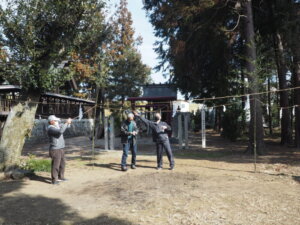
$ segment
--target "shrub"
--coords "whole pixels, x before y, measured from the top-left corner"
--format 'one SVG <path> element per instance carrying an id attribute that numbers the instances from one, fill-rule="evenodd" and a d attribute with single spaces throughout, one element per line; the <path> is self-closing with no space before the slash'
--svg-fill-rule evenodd
<path id="1" fill-rule="evenodd" d="M 21 170 L 22 169 L 31 171 L 36 172 L 50 172 L 51 170 L 51 160 L 49 159 L 37 159 L 35 155 L 30 154 L 28 159 L 23 160 L 20 165 Z"/>

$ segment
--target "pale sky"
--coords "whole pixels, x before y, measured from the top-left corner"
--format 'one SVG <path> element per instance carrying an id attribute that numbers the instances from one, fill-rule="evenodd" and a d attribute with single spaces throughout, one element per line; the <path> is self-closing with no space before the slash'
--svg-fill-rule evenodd
<path id="1" fill-rule="evenodd" d="M 143 5 L 142 0 L 128 0 L 128 9 L 132 14 L 133 24 L 135 31 L 135 36 L 142 36 L 143 40 L 143 44 L 139 47 L 139 51 L 141 52 L 143 63 L 147 64 L 149 67 L 154 68 L 158 63 L 157 55 L 154 50 L 154 44 L 157 39 L 154 34 L 154 29 L 146 16 L 146 11 L 142 9 Z M 162 72 L 155 72 L 152 68 L 152 72 L 151 76 L 154 83 L 163 83 L 167 81 L 167 79 L 163 77 Z M 108 5 L 112 6 L 119 3 L 119 0 L 105 0 Z M 4 6 L 5 0 L 0 0 L 0 4 Z"/>

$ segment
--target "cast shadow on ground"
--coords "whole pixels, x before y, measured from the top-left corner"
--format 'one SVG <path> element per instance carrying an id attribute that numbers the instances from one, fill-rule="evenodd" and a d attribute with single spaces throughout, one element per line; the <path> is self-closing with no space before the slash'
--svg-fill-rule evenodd
<path id="1" fill-rule="evenodd" d="M 17 190 L 18 190 L 23 187 L 24 183 L 23 181 L 18 181 L 4 180 L 0 180 L 0 198 L 1 200 L 1 196 L 14 191 Z"/>
<path id="2" fill-rule="evenodd" d="M 106 168 L 118 171 L 121 171 L 121 165 L 117 163 L 109 163 L 105 164 L 93 163 L 88 163 L 90 164 L 86 164 L 86 166 L 90 166 L 90 167 L 94 166 L 97 167 Z M 148 168 L 155 169 L 156 167 L 142 165 L 138 163 L 137 164 L 137 169 L 140 168 Z M 127 164 L 128 168 L 130 167 L 130 164 Z"/>
<path id="3" fill-rule="evenodd" d="M 293 179 L 299 183 L 300 183 L 300 176 L 293 176 Z"/>
<path id="4" fill-rule="evenodd" d="M 174 152 L 175 158 L 187 159 L 200 160 L 207 160 L 216 162 L 239 163 L 253 163 L 253 155 L 245 153 L 247 148 L 248 142 L 242 141 L 232 142 L 218 135 L 219 134 L 209 133 L 207 137 L 207 147 L 202 149 L 201 145 L 202 141 L 200 136 L 191 135 L 190 145 L 188 150 L 180 150 Z M 261 156 L 257 156 L 257 163 L 274 164 L 278 163 L 296 165 L 300 165 L 300 156 L 295 149 L 281 146 L 276 142 L 272 141 L 266 141 L 266 154 Z"/>
<path id="5" fill-rule="evenodd" d="M 49 177 L 45 177 L 35 174 L 28 176 L 30 180 L 38 181 L 41 182 L 49 184 L 51 184 L 51 178 Z"/>
<path id="6" fill-rule="evenodd" d="M 77 211 L 66 205 L 59 199 L 48 198 L 41 196 L 33 196 L 21 194 L 10 196 L 5 196 L 5 194 L 15 191 L 21 188 L 23 184 L 22 182 L 10 181 L 1 181 L 0 186 L 1 193 L 0 198 L 0 224 L 7 225 L 15 225 L 19 224 L 26 225 L 39 225 L 43 224 L 56 225 L 64 224 L 85 225 L 131 225 L 131 222 L 121 219 L 111 217 L 105 214 L 101 214 L 97 217 L 92 219 L 85 219 L 80 216 Z M 53 187 L 54 192 L 57 187 Z"/>
<path id="7" fill-rule="evenodd" d="M 108 215 L 104 214 L 101 215 L 93 219 L 89 220 L 85 220 L 78 222 L 74 223 L 74 225 L 132 225 L 134 224 L 128 221 L 124 221 L 126 220 L 110 217 Z"/>

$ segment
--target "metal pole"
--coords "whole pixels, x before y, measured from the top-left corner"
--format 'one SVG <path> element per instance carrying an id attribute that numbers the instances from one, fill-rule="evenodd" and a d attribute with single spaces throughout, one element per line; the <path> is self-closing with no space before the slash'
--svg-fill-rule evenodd
<path id="1" fill-rule="evenodd" d="M 201 123 L 202 139 L 202 148 L 206 148 L 206 129 L 205 114 L 205 107 L 203 104 L 201 111 Z"/>

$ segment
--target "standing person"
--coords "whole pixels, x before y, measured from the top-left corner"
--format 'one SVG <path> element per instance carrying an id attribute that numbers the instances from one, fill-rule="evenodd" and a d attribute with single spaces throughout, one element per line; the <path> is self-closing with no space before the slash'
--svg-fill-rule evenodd
<path id="1" fill-rule="evenodd" d="M 134 110 L 134 115 L 139 118 L 152 129 L 153 133 L 153 139 L 156 144 L 157 156 L 157 169 L 160 170 L 162 169 L 163 157 L 163 151 L 165 148 L 169 162 L 170 166 L 170 170 L 173 170 L 175 165 L 174 159 L 171 148 L 167 131 L 171 131 L 171 127 L 165 122 L 161 121 L 161 117 L 160 113 L 156 113 L 155 116 L 155 122 L 151 121 L 148 120 L 141 116 L 136 112 Z"/>
<path id="2" fill-rule="evenodd" d="M 50 156 L 52 160 L 51 165 L 51 172 L 52 184 L 58 185 L 60 181 L 66 181 L 65 176 L 64 178 L 65 164 L 65 156 L 64 151 L 65 143 L 64 139 L 63 134 L 69 126 L 71 124 L 72 120 L 69 118 L 64 125 L 59 125 L 60 119 L 55 116 L 56 115 L 52 115 L 48 117 L 49 126 L 48 127 L 48 134 L 50 143 L 49 152 L 49 156 Z"/>
<path id="3" fill-rule="evenodd" d="M 131 167 L 132 169 L 136 169 L 136 164 L 137 144 L 137 139 L 138 129 L 135 121 L 134 120 L 134 115 L 130 112 L 127 116 L 127 120 L 123 121 L 122 125 L 121 126 L 121 141 L 123 145 L 123 153 L 121 163 L 121 170 L 123 171 L 127 171 L 127 167 L 126 163 L 128 155 L 129 149 L 131 150 L 132 156 Z"/>

